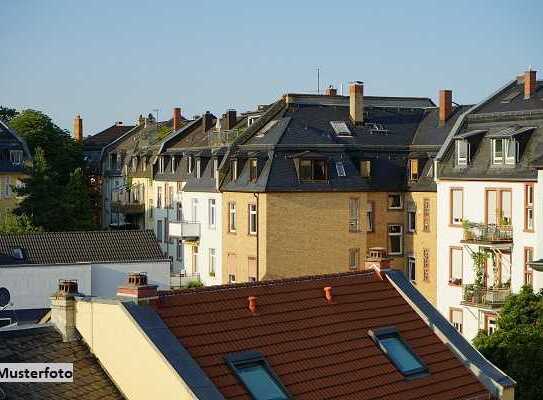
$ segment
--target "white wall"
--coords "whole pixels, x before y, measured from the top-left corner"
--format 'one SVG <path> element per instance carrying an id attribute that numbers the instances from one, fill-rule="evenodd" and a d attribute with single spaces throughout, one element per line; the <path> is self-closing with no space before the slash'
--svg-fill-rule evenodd
<path id="1" fill-rule="evenodd" d="M 538 181 L 534 188 L 535 226 L 537 246 L 535 246 L 534 260 L 543 259 L 543 170 L 538 170 Z M 543 272 L 534 271 L 534 289 L 538 290 L 543 289 Z"/>
<path id="2" fill-rule="evenodd" d="M 437 303 L 438 309 L 448 319 L 450 307 L 463 308 L 464 336 L 471 340 L 478 332 L 478 327 L 482 328 L 484 323 L 480 310 L 472 307 L 467 307 L 460 304 L 462 297 L 462 286 L 449 285 L 449 246 L 463 247 L 463 284 L 473 283 L 474 278 L 472 258 L 461 242 L 463 235 L 463 227 L 449 227 L 450 193 L 451 188 L 463 188 L 464 194 L 464 219 L 473 222 L 485 222 L 485 188 L 511 189 L 512 195 L 512 216 L 513 236 L 511 276 L 511 287 L 513 292 L 517 292 L 523 284 L 524 276 L 524 247 L 536 247 L 536 233 L 524 232 L 524 182 L 500 182 L 457 181 L 439 180 L 438 185 L 438 202 L 437 225 L 438 236 L 437 242 L 438 262 Z M 536 215 L 541 214 L 541 210 L 536 210 Z M 536 189 L 536 195 L 542 191 Z M 477 250 L 476 246 L 472 245 L 472 249 Z"/>

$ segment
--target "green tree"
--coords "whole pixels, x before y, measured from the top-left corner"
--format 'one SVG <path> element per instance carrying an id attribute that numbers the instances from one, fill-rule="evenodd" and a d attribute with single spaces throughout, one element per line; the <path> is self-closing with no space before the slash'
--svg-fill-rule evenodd
<path id="1" fill-rule="evenodd" d="M 1 120 L 6 123 L 10 122 L 12 118 L 16 116 L 18 113 L 15 109 L 7 107 L 1 106 L 0 107 L 0 120 Z"/>
<path id="2" fill-rule="evenodd" d="M 474 345 L 482 354 L 516 381 L 518 385 L 516 389 L 516 399 L 529 400 L 538 400 L 543 398 L 543 376 L 541 372 L 543 368 L 543 290 L 535 294 L 530 287 L 523 287 L 519 294 L 511 295 L 506 301 L 497 321 L 497 329 L 491 336 L 482 330 L 474 340 Z"/>
<path id="3" fill-rule="evenodd" d="M 77 168 L 70 176 L 63 198 L 64 218 L 67 224 L 64 230 L 90 230 L 95 228 L 93 221 L 93 217 L 90 204 L 90 199 L 85 177 L 81 169 Z"/>
<path id="4" fill-rule="evenodd" d="M 42 229 L 33 225 L 31 220 L 28 216 L 24 215 L 18 216 L 7 210 L 0 210 L 0 234 L 17 234 L 31 232 L 36 232 Z"/>

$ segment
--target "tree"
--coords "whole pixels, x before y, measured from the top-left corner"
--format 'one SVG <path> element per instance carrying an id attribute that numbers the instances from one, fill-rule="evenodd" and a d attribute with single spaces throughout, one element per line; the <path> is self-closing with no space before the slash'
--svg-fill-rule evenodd
<path id="1" fill-rule="evenodd" d="M 516 398 L 524 400 L 536 400 L 543 398 L 543 376 L 541 372 L 543 368 L 543 290 L 535 294 L 530 287 L 523 287 L 519 294 L 511 295 L 506 301 L 497 321 L 497 329 L 491 336 L 482 330 L 474 340 L 474 345 L 482 354 L 511 377 L 517 381 Z"/>
<path id="2" fill-rule="evenodd" d="M 86 184 L 86 180 L 82 171 L 79 167 L 71 175 L 63 197 L 64 219 L 69 224 L 65 228 L 65 230 L 90 230 L 94 228 L 93 218 L 91 210 L 89 193 Z"/>
<path id="3" fill-rule="evenodd" d="M 7 107 L 1 106 L 0 107 L 0 120 L 1 120 L 6 123 L 10 122 L 11 119 L 17 115 L 18 115 L 18 113 L 15 109 Z"/>
<path id="4" fill-rule="evenodd" d="M 0 210 L 0 234 L 17 234 L 24 233 L 41 231 L 41 228 L 37 227 L 33 225 L 31 220 L 28 216 L 24 215 L 18 216 L 7 210 Z"/>

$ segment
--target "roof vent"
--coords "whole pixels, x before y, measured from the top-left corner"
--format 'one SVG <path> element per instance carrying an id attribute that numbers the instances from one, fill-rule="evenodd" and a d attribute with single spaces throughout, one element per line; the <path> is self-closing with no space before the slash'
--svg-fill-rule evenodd
<path id="1" fill-rule="evenodd" d="M 254 313 L 256 312 L 256 302 L 257 298 L 254 296 L 249 296 L 248 299 L 248 307 L 251 312 Z"/>
<path id="2" fill-rule="evenodd" d="M 12 248 L 11 251 L 11 256 L 16 259 L 19 260 L 23 260 L 25 259 L 25 255 L 23 249 L 19 247 L 15 248 Z"/>
<path id="3" fill-rule="evenodd" d="M 58 293 L 66 295 L 69 294 L 73 295 L 78 293 L 78 280 L 60 279 L 58 285 Z"/>
<path id="4" fill-rule="evenodd" d="M 128 285 L 137 286 L 142 286 L 147 285 L 148 279 L 147 281 L 147 276 L 145 272 L 129 272 L 128 277 Z"/>
<path id="5" fill-rule="evenodd" d="M 328 286 L 326 287 L 324 287 L 324 291 L 325 297 L 328 303 L 331 303 L 333 299 L 332 287 Z"/>

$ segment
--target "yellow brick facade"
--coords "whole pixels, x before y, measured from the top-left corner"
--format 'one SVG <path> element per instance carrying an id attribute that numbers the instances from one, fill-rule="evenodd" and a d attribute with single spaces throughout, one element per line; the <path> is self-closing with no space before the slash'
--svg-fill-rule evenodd
<path id="1" fill-rule="evenodd" d="M 19 182 L 23 181 L 27 176 L 21 173 L 0 173 L 0 210 L 5 211 L 10 210 L 15 208 L 20 200 L 16 195 L 13 189 L 11 187 L 8 191 L 8 195 L 6 196 L 5 190 L 5 185 L 14 186 Z"/>

